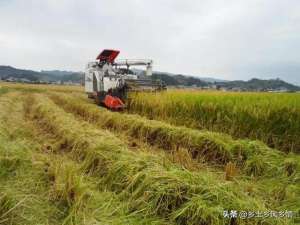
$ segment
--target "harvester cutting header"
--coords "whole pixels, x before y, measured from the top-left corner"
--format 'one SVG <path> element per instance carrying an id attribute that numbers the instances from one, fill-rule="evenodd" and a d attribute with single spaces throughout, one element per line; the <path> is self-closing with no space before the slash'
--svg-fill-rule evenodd
<path id="1" fill-rule="evenodd" d="M 151 79 L 153 61 L 148 59 L 131 59 L 115 60 L 120 52 L 116 50 L 108 50 L 106 49 L 101 52 L 96 59 L 96 61 L 90 62 L 87 64 L 85 72 L 85 90 L 90 98 L 94 98 L 97 104 L 106 106 L 108 108 L 115 110 L 119 110 L 124 108 L 127 97 L 127 91 L 153 91 L 165 89 L 165 85 L 159 80 L 155 80 Z M 130 70 L 130 66 L 145 66 L 146 70 L 139 75 Z"/>

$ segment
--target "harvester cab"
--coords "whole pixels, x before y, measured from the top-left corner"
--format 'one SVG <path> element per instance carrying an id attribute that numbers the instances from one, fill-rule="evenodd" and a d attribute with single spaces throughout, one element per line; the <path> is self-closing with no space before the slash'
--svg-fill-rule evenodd
<path id="1" fill-rule="evenodd" d="M 125 103 L 127 99 L 127 91 L 154 91 L 163 90 L 166 88 L 161 80 L 155 80 L 151 79 L 153 61 L 148 59 L 136 60 L 125 59 L 123 60 L 115 60 L 120 52 L 116 50 L 111 50 L 105 49 L 97 56 L 96 61 L 90 62 L 87 64 L 85 72 L 85 91 L 90 98 L 94 98 L 97 104 L 102 105 L 113 110 L 120 110 L 125 108 Z M 146 71 L 139 70 L 139 74 L 134 73 L 130 68 L 132 66 L 146 66 Z"/>

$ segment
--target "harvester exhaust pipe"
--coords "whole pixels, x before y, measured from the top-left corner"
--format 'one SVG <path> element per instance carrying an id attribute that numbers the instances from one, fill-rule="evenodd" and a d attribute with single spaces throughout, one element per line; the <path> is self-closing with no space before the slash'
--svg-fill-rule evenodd
<path id="1" fill-rule="evenodd" d="M 146 75 L 148 76 L 152 76 L 152 60 L 150 64 L 149 62 L 146 67 Z"/>

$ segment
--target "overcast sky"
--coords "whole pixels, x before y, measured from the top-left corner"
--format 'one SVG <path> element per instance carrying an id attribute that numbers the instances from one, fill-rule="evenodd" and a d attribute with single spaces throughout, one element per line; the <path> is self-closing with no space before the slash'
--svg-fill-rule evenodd
<path id="1" fill-rule="evenodd" d="M 224 79 L 275 78 L 279 77 L 288 81 L 300 84 L 300 0 L 159 0 L 30 0 L 0 0 L 0 65 L 9 65 L 21 68 L 40 70 L 45 69 L 78 70 L 83 71 L 86 63 L 94 59 L 103 48 L 120 49 L 120 58 L 150 58 L 154 60 L 154 70 L 164 71 L 199 76 L 208 76 Z"/>

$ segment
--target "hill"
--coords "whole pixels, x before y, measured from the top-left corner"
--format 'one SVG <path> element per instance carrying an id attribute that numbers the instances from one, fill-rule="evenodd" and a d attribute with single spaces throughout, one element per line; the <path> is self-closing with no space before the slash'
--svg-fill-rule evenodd
<path id="1" fill-rule="evenodd" d="M 293 91 L 300 91 L 300 87 L 286 82 L 278 78 L 277 79 L 263 80 L 255 78 L 252 79 L 248 81 L 242 81 L 240 80 L 236 81 L 222 82 L 218 83 L 217 82 L 218 86 L 223 87 L 229 89 L 238 89 L 250 91 L 265 91 L 272 90 Z"/>
<path id="2" fill-rule="evenodd" d="M 30 70 L 17 69 L 13 67 L 9 66 L 0 66 L 0 78 L 3 79 L 13 78 L 18 79 L 27 79 L 31 81 L 35 81 L 47 79 L 47 75 L 45 74 L 41 74 L 38 72 Z"/>
<path id="3" fill-rule="evenodd" d="M 190 75 L 178 74 L 171 73 L 167 72 L 153 71 L 153 78 L 156 79 L 160 79 L 164 81 L 167 85 L 179 85 L 190 86 L 195 85 L 193 86 L 201 87 L 208 86 L 216 82 L 228 82 L 225 80 L 218 79 L 211 77 L 198 77 Z M 145 71 L 137 69 L 132 69 L 132 71 L 136 74 L 140 75 L 144 75 Z"/>
<path id="4" fill-rule="evenodd" d="M 25 81 L 32 82 L 63 82 L 70 81 L 75 83 L 79 83 L 81 82 L 83 77 L 83 73 L 79 72 L 63 71 L 56 70 L 50 71 L 41 71 L 41 72 L 30 70 L 19 69 L 9 66 L 0 66 L 0 79 L 5 80 Z"/>
<path id="5" fill-rule="evenodd" d="M 261 80 L 261 79 L 254 78 L 248 81 L 237 80 L 235 81 L 223 81 L 212 78 L 211 79 L 205 78 L 197 78 L 192 76 L 182 75 L 178 75 L 167 73 L 153 72 L 153 79 L 160 79 L 165 82 L 166 86 L 181 86 L 192 87 L 190 86 L 199 87 L 222 88 L 228 90 L 252 91 L 300 91 L 300 87 L 286 82 L 280 79 Z"/>
<path id="6" fill-rule="evenodd" d="M 191 86 L 202 87 L 209 86 L 209 82 L 204 81 L 198 78 L 192 77 L 193 76 L 179 75 L 181 74 L 175 75 L 170 75 L 166 73 L 164 73 L 154 72 L 152 76 L 155 79 L 161 79 L 166 85 L 171 86 Z"/>
<path id="7" fill-rule="evenodd" d="M 82 82 L 84 77 L 84 73 L 80 72 L 66 71 L 54 70 L 46 71 L 42 70 L 41 73 L 50 76 L 55 77 L 56 81 L 69 82 L 80 83 Z"/>

